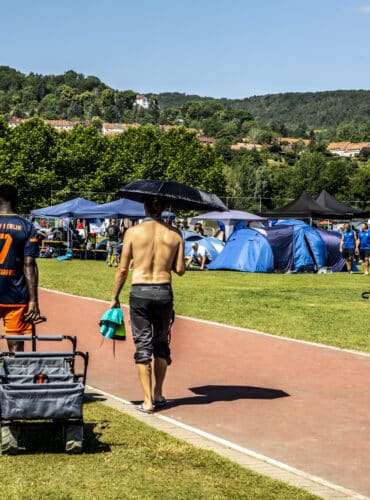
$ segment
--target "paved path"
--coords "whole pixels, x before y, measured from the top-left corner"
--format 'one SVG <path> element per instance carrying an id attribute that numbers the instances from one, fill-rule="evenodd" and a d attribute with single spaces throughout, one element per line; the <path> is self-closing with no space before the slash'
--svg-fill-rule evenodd
<path id="1" fill-rule="evenodd" d="M 177 318 L 173 330 L 173 364 L 169 369 L 165 395 L 173 401 L 161 414 L 306 472 L 370 497 L 370 356 L 327 348 L 184 318 Z M 39 327 L 39 333 L 66 333 L 78 336 L 78 348 L 90 351 L 91 361 L 88 372 L 88 384 L 129 401 L 138 401 L 141 397 L 141 391 L 132 358 L 133 346 L 130 333 L 126 342 L 116 342 L 116 354 L 113 358 L 112 341 L 102 339 L 98 331 L 98 319 L 107 307 L 107 302 L 79 298 L 42 290 L 40 294 L 41 304 L 49 322 Z"/>

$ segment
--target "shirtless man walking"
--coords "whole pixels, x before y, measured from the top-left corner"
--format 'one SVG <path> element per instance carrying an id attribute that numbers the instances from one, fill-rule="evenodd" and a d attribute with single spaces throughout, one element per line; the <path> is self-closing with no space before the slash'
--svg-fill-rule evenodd
<path id="1" fill-rule="evenodd" d="M 143 404 L 137 408 L 144 413 L 152 413 L 155 407 L 163 407 L 166 402 L 163 393 L 163 384 L 166 373 L 167 367 L 171 362 L 169 343 L 169 333 L 173 312 L 173 297 L 171 285 L 171 270 L 180 276 L 185 273 L 184 245 L 180 233 L 174 228 L 163 223 L 161 219 L 161 214 L 164 208 L 162 200 L 155 198 L 148 198 L 144 204 L 147 216 L 142 224 L 129 228 L 126 233 L 119 266 L 116 273 L 112 297 L 111 307 L 120 307 L 119 294 L 127 278 L 131 260 L 133 261 L 132 285 L 130 295 L 130 315 L 132 332 L 136 350 L 134 358 L 138 368 L 138 372 L 144 393 L 144 399 Z M 154 391 L 152 391 L 152 356 L 154 356 L 154 376 L 155 380 Z"/>

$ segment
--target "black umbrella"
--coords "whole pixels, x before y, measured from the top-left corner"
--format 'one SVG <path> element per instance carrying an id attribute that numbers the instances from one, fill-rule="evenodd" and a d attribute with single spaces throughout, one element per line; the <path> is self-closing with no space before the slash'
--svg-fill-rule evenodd
<path id="1" fill-rule="evenodd" d="M 122 187 L 119 191 L 119 195 L 125 198 L 140 202 L 144 202 L 146 198 L 151 196 L 160 198 L 164 200 L 167 207 L 173 210 L 185 210 L 189 209 L 198 210 L 208 210 L 212 209 L 222 211 L 229 210 L 217 195 L 200 190 L 184 184 L 173 181 L 151 180 L 138 179 Z"/>

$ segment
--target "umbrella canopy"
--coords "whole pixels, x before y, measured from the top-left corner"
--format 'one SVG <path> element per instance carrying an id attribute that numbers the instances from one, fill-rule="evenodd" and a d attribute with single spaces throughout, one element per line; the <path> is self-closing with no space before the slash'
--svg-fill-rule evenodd
<path id="1" fill-rule="evenodd" d="M 325 208 L 319 204 L 304 191 L 298 198 L 284 206 L 273 210 L 264 212 L 264 215 L 273 218 L 295 218 L 299 219 L 304 218 L 323 218 L 334 217 L 335 214 L 332 210 Z"/>
<path id="2" fill-rule="evenodd" d="M 96 206 L 97 204 L 96 202 L 90 201 L 83 198 L 76 198 L 62 203 L 39 209 L 33 210 L 32 209 L 31 214 L 37 217 L 53 217 L 57 218 L 70 217 L 76 217 L 78 212 L 85 208 Z"/>
<path id="3" fill-rule="evenodd" d="M 235 210 L 229 210 L 221 212 L 217 211 L 214 211 L 202 214 L 196 216 L 191 219 L 191 223 L 201 220 L 215 220 L 215 221 L 219 220 L 228 223 L 232 221 L 237 221 L 241 220 L 248 221 L 259 221 L 261 222 L 266 221 L 266 218 L 247 212 Z"/>
<path id="4" fill-rule="evenodd" d="M 332 218 L 345 220 L 355 218 L 365 218 L 369 217 L 369 212 L 356 209 L 345 205 L 337 200 L 325 190 L 322 190 L 320 194 L 316 197 L 316 202 L 324 208 L 332 210 L 336 214 Z"/>
<path id="5" fill-rule="evenodd" d="M 79 211 L 77 217 L 88 219 L 119 218 L 141 218 L 145 217 L 144 204 L 125 199 L 120 199 L 115 201 L 86 208 Z"/>
<path id="6" fill-rule="evenodd" d="M 160 198 L 164 200 L 168 208 L 182 210 L 192 209 L 197 210 L 208 210 L 213 209 L 223 211 L 228 209 L 218 197 L 218 196 L 184 184 L 173 181 L 153 180 L 148 180 L 138 179 L 122 187 L 119 191 L 119 195 L 128 199 L 140 202 L 144 202 L 145 198 L 153 196 Z"/>
<path id="7" fill-rule="evenodd" d="M 238 221 L 252 222 L 254 221 L 259 222 L 263 222 L 268 219 L 248 212 L 235 210 L 229 210 L 224 212 L 214 211 L 210 212 L 196 216 L 191 219 L 191 224 L 198 222 L 196 221 L 207 220 L 222 221 L 225 225 L 225 238 L 227 239 L 233 231 Z"/>

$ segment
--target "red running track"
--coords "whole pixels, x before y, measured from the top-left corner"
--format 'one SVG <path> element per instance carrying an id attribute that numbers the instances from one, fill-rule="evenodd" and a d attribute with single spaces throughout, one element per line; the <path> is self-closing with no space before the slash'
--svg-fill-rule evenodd
<path id="1" fill-rule="evenodd" d="M 160 413 L 172 418 L 331 482 L 370 496 L 370 356 L 362 355 L 289 340 L 184 318 L 177 318 L 172 333 L 173 365 L 169 368 L 166 383 L 166 396 L 172 400 L 171 405 Z M 78 349 L 91 352 L 87 384 L 127 400 L 140 402 L 142 395 L 133 360 L 133 345 L 129 331 L 127 342 L 116 342 L 116 356 L 112 352 L 112 341 L 102 340 L 98 326 L 99 317 L 107 308 L 106 302 L 87 299 L 41 290 L 40 299 L 42 312 L 47 316 L 48 322 L 39 326 L 39 333 L 78 335 Z"/>

